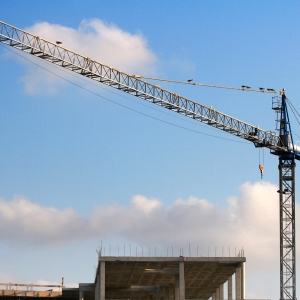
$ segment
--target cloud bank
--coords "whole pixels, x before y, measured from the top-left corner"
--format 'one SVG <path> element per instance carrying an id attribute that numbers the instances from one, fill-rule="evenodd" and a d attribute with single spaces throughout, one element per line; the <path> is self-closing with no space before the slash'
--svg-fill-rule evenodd
<path id="1" fill-rule="evenodd" d="M 206 249 L 202 255 L 207 255 L 208 246 L 221 248 L 222 246 L 226 249 L 224 254 L 228 255 L 228 246 L 242 248 L 256 256 L 260 256 L 268 252 L 272 257 L 277 252 L 279 235 L 278 204 L 276 186 L 265 182 L 260 183 L 246 183 L 240 187 L 240 195 L 227 199 L 227 207 L 219 207 L 205 199 L 199 199 L 192 197 L 185 200 L 181 199 L 176 200 L 172 205 L 168 206 L 158 199 L 150 199 L 141 195 L 134 196 L 126 207 L 116 203 L 96 207 L 88 217 L 84 218 L 78 212 L 71 208 L 60 210 L 56 208 L 42 206 L 21 196 L 16 197 L 10 201 L 0 198 L 0 238 L 7 241 L 11 240 L 32 245 L 46 246 L 66 243 L 71 241 L 92 238 L 100 238 L 106 236 L 119 236 L 145 246 L 156 245 L 165 245 L 184 246 L 190 244 L 197 245 Z M 271 248 L 275 249 L 274 254 L 269 253 Z M 211 255 L 216 250 L 211 249 Z"/>
<path id="2" fill-rule="evenodd" d="M 52 24 L 45 22 L 41 22 L 25 29 L 27 31 L 52 42 L 59 41 L 63 42 L 62 46 L 66 48 L 91 58 L 104 64 L 125 72 L 135 74 L 144 74 L 151 75 L 155 74 L 157 57 L 149 48 L 146 40 L 141 33 L 130 33 L 121 29 L 114 24 L 110 24 L 98 19 L 92 19 L 90 20 L 83 20 L 76 29 L 56 24 Z M 60 79 L 45 71 L 32 66 L 30 66 L 26 73 L 21 79 L 25 86 L 26 91 L 31 94 L 48 93 L 52 94 L 56 92 L 62 84 Z M 66 77 L 66 73 L 59 73 Z M 45 64 L 46 68 L 50 67 Z M 57 74 L 57 69 L 54 70 Z"/>

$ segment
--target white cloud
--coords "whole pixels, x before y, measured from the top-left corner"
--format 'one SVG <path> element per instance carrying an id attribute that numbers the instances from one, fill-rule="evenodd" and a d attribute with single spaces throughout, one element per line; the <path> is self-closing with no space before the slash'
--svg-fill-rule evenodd
<path id="1" fill-rule="evenodd" d="M 229 198 L 227 207 L 220 207 L 204 199 L 199 199 L 192 197 L 186 200 L 178 199 L 171 205 L 167 207 L 157 199 L 150 199 L 141 195 L 134 196 L 128 206 L 122 206 L 117 203 L 96 207 L 88 218 L 84 218 L 73 209 L 59 210 L 55 208 L 42 206 L 23 197 L 19 196 L 10 201 L 0 199 L 0 238 L 8 240 L 16 240 L 31 244 L 48 245 L 54 243 L 63 243 L 73 240 L 95 237 L 112 234 L 122 236 L 137 243 L 147 246 L 154 245 L 170 245 L 183 247 L 189 244 L 201 246 L 206 251 L 201 255 L 206 255 L 208 247 L 212 249 L 217 245 L 219 254 L 222 245 L 228 255 L 228 246 L 231 246 L 231 256 L 236 245 L 239 249 L 243 246 L 246 252 L 250 252 L 258 259 L 268 254 L 271 260 L 277 255 L 279 234 L 278 205 L 276 186 L 265 182 L 260 183 L 246 183 L 240 187 L 240 195 Z M 268 261 L 268 259 L 262 265 L 263 268 Z M 276 250 L 270 252 L 270 248 Z"/>
<path id="2" fill-rule="evenodd" d="M 64 78 L 69 78 L 70 75 L 59 70 L 51 66 L 46 64 L 45 62 L 37 61 L 37 63 L 43 67 L 44 69 L 29 65 L 26 71 L 26 74 L 20 78 L 20 82 L 24 84 L 25 89 L 26 93 L 33 95 L 50 95 L 50 96 L 54 95 L 67 83 L 60 78 L 54 75 L 54 74 L 58 74 Z M 46 69 L 54 73 L 53 75 L 45 70 Z M 73 81 L 76 79 L 72 79 Z"/>
<path id="3" fill-rule="evenodd" d="M 55 208 L 41 206 L 35 203 L 33 203 L 23 197 L 16 197 L 11 201 L 5 201 L 4 199 L 0 199 L 0 234 L 1 239 L 15 241 L 23 243 L 36 244 L 50 244 L 63 243 L 65 239 L 69 240 L 81 238 L 84 236 L 88 227 L 85 220 L 81 218 L 77 212 L 72 209 L 68 209 L 61 211 Z"/>
<path id="4" fill-rule="evenodd" d="M 83 20 L 77 29 L 71 28 L 56 24 L 52 24 L 45 22 L 38 23 L 25 29 L 26 31 L 43 38 L 52 42 L 59 41 L 63 42 L 62 46 L 76 52 L 89 57 L 104 64 L 125 72 L 135 74 L 144 74 L 151 75 L 155 74 L 157 57 L 148 47 L 146 39 L 139 33 L 132 34 L 121 29 L 114 24 L 109 24 L 97 19 L 91 20 Z M 21 79 L 25 86 L 26 92 L 33 94 L 48 93 L 52 94 L 56 92 L 61 83 L 61 79 L 57 78 L 53 75 L 41 69 L 30 66 L 26 74 Z M 62 76 L 67 77 L 66 73 L 59 72 Z M 42 65 L 48 69 L 47 63 Z M 55 70 L 56 74 L 59 71 Z M 36 62 L 40 63 L 37 59 Z"/>
<path id="5" fill-rule="evenodd" d="M 156 199 L 147 199 L 146 197 L 139 195 L 133 197 L 132 202 L 136 209 L 148 215 L 149 214 L 163 208 L 163 204 L 159 201 Z"/>

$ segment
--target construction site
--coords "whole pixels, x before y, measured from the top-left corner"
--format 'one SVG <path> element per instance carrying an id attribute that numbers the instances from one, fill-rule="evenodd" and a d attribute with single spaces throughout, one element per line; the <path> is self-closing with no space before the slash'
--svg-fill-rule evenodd
<path id="1" fill-rule="evenodd" d="M 12 300 L 16 298 L 55 298 L 59 297 L 68 300 L 92 300 L 96 299 L 100 300 L 111 299 L 151 299 L 159 300 L 210 299 L 214 300 L 233 299 L 245 299 L 245 257 L 127 257 L 99 256 L 98 264 L 94 283 L 79 283 L 79 288 L 68 288 L 63 286 L 63 281 L 61 286 L 45 286 L 4 283 L 0 283 L 2 287 L 1 294 L 1 299 Z M 227 296 L 224 292 L 226 286 Z"/>
<path id="2" fill-rule="evenodd" d="M 37 60 L 42 59 L 98 82 L 172 111 L 226 132 L 237 137 L 251 142 L 258 148 L 267 148 L 279 158 L 279 175 L 280 183 L 278 193 L 280 204 L 280 300 L 289 299 L 296 300 L 295 229 L 295 160 L 300 160 L 300 149 L 293 142 L 287 108 L 287 98 L 284 90 L 276 91 L 272 89 L 264 90 L 254 90 L 246 85 L 235 89 L 244 91 L 269 93 L 273 95 L 273 109 L 277 114 L 277 133 L 267 131 L 234 118 L 208 107 L 163 89 L 159 86 L 148 83 L 145 77 L 124 73 L 62 47 L 59 41 L 51 42 L 0 21 L 0 42 L 8 46 L 35 56 Z M 7 300 L 14 300 L 44 298 L 60 298 L 66 300 L 147 299 L 152 300 L 202 300 L 206 299 L 217 300 L 229 299 L 244 300 L 246 293 L 245 257 L 243 251 L 235 257 L 196 257 L 180 256 L 176 257 L 116 256 L 103 256 L 100 251 L 98 255 L 98 259 L 94 283 L 78 283 L 78 287 L 72 289 L 65 286 L 63 280 L 61 285 L 38 285 L 22 283 L 0 283 L 0 299 Z M 260 164 L 260 171 L 263 176 L 264 166 Z"/>

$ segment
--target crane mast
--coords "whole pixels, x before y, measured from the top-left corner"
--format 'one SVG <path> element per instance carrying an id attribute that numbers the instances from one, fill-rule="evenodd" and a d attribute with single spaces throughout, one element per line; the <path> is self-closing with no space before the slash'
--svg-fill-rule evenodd
<path id="1" fill-rule="evenodd" d="M 278 167 L 279 171 L 279 188 L 280 224 L 280 299 L 296 299 L 296 262 L 295 239 L 295 166 L 295 146 L 293 142 L 291 129 L 287 107 L 286 97 L 284 93 L 281 98 L 273 97 L 273 108 L 277 114 L 277 123 L 281 144 L 291 151 L 287 152 L 280 152 L 276 153 L 279 158 L 279 163 Z"/>
<path id="2" fill-rule="evenodd" d="M 221 130 L 251 142 L 257 147 L 265 147 L 270 149 L 271 153 L 279 157 L 279 186 L 280 222 L 280 300 L 289 299 L 296 300 L 295 218 L 295 160 L 300 160 L 300 154 L 293 142 L 292 135 L 286 103 L 286 96 L 283 89 L 280 96 L 273 97 L 273 109 L 277 112 L 278 135 L 272 132 L 263 130 L 257 127 L 227 115 L 212 108 L 203 105 L 145 81 L 141 80 L 140 76 L 130 75 L 100 63 L 88 57 L 79 54 L 65 48 L 0 21 L 0 42 L 84 76 L 150 102 Z"/>

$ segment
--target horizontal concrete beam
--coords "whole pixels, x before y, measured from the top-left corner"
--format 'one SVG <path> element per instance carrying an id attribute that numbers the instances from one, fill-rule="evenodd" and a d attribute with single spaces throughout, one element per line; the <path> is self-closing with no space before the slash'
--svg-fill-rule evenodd
<path id="1" fill-rule="evenodd" d="M 179 268 L 165 268 L 163 269 L 145 269 L 144 273 L 154 273 L 167 274 L 171 274 L 178 275 L 179 273 Z"/>
<path id="2" fill-rule="evenodd" d="M 150 285 L 152 286 L 131 286 L 130 288 L 122 289 L 121 289 L 122 291 L 135 292 L 156 292 L 156 290 L 164 286 L 162 285 L 152 285 L 154 286 Z M 117 290 L 119 290 L 118 288 Z"/>
<path id="3" fill-rule="evenodd" d="M 98 261 L 119 262 L 117 261 L 124 262 L 131 262 L 129 261 L 136 262 L 178 262 L 182 261 L 191 262 L 209 262 L 230 263 L 234 263 L 245 262 L 247 258 L 243 257 L 182 257 L 184 256 L 176 257 L 139 257 L 131 256 L 127 257 L 127 256 L 122 257 L 118 256 L 100 256 Z"/>
<path id="4" fill-rule="evenodd" d="M 94 292 L 95 288 L 95 284 L 93 283 L 79 283 L 79 291 L 88 292 Z"/>

